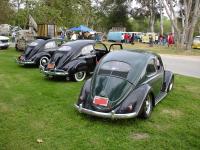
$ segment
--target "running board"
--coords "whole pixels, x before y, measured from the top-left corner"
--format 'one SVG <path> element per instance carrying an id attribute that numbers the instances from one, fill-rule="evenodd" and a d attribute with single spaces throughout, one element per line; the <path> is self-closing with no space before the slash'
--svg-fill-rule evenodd
<path id="1" fill-rule="evenodd" d="M 167 94 L 167 92 L 163 92 L 161 91 L 159 95 L 156 97 L 155 101 L 155 105 L 157 105 Z"/>

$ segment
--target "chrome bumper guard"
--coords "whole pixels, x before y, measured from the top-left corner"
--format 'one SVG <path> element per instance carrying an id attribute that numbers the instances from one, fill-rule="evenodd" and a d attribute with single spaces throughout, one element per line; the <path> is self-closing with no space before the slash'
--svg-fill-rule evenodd
<path id="1" fill-rule="evenodd" d="M 107 113 L 99 112 L 83 108 L 81 103 L 79 106 L 76 104 L 75 103 L 75 107 L 80 113 L 84 113 L 86 114 L 95 116 L 104 118 L 117 119 L 124 119 L 133 118 L 137 116 L 137 113 L 136 112 L 124 114 L 116 114 L 114 110 L 111 112 Z"/>
<path id="2" fill-rule="evenodd" d="M 16 62 L 21 65 L 31 64 L 35 64 L 35 62 L 33 61 L 21 61 L 17 59 L 16 58 Z"/>

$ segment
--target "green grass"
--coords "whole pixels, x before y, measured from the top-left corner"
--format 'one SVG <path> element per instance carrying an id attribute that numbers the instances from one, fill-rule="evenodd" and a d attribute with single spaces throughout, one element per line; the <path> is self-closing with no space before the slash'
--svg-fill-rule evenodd
<path id="1" fill-rule="evenodd" d="M 80 91 L 83 82 L 79 83 L 62 81 L 53 81 L 45 80 L 43 76 L 37 68 L 26 68 L 18 66 L 13 59 L 20 54 L 11 49 L 4 51 L 0 50 L 0 149 L 17 150 L 38 149 L 36 150 L 53 149 L 114 149 L 168 149 L 200 149 L 200 99 L 200 79 L 193 78 L 175 75 L 175 88 L 154 110 L 150 119 L 146 120 L 139 119 L 119 120 L 110 120 L 93 117 L 80 114 L 74 109 L 73 105 L 76 101 Z M 44 143 L 37 143 L 37 139 L 42 139 Z"/>
<path id="2" fill-rule="evenodd" d="M 130 44 L 123 44 L 123 48 L 126 49 L 138 49 L 151 51 L 156 53 L 165 54 L 182 55 L 186 55 L 190 56 L 191 55 L 196 56 L 200 56 L 200 50 L 198 49 L 194 49 L 188 50 L 178 49 L 174 46 L 169 48 L 168 46 L 156 45 L 152 46 L 154 47 L 149 47 L 149 44 L 145 44 L 136 42 L 135 43 L 134 45 Z M 112 43 L 110 42 L 104 42 L 105 44 L 109 46 Z M 116 47 L 116 49 L 119 49 L 119 47 Z"/>

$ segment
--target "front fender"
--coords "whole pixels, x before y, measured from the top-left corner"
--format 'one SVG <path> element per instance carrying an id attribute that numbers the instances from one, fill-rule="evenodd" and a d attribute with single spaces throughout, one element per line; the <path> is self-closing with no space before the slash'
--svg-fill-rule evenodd
<path id="1" fill-rule="evenodd" d="M 151 92 L 151 87 L 147 84 L 145 84 L 141 86 L 131 92 L 126 98 L 120 106 L 118 110 L 117 109 L 117 113 L 127 113 L 128 107 L 128 106 L 132 105 L 133 109 L 133 111 L 137 113 L 138 114 L 147 95 Z"/>

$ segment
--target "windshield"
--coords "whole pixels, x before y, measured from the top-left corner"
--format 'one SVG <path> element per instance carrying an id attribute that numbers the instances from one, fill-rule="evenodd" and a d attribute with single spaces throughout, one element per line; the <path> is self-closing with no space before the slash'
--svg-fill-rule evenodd
<path id="1" fill-rule="evenodd" d="M 64 45 L 65 46 L 61 46 L 58 50 L 59 51 L 71 51 L 72 48 L 70 46 Z"/>

